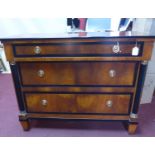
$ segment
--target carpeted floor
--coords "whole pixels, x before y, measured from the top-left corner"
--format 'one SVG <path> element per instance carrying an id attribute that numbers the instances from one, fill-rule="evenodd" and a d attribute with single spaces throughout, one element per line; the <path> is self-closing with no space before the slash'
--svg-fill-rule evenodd
<path id="1" fill-rule="evenodd" d="M 31 130 L 28 132 L 24 132 L 22 129 L 18 120 L 18 108 L 13 85 L 11 75 L 9 74 L 0 74 L 0 136 L 7 137 L 20 137 L 18 136 L 27 137 L 47 137 L 45 136 L 54 137 L 108 137 L 116 137 L 141 136 L 145 136 L 149 137 L 151 136 L 155 137 L 155 98 L 154 98 L 152 103 L 150 104 L 141 105 L 140 107 L 139 114 L 139 126 L 136 134 L 134 135 L 128 135 L 127 131 L 124 128 L 121 122 L 102 122 L 82 121 L 78 122 L 70 121 L 33 121 L 31 122 L 32 126 Z"/>

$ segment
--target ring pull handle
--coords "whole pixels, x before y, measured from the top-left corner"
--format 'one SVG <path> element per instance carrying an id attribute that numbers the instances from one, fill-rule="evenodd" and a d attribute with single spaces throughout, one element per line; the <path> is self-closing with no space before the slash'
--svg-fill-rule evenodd
<path id="1" fill-rule="evenodd" d="M 113 52 L 116 53 L 121 53 L 119 42 L 116 42 L 118 43 L 114 45 L 112 49 Z"/>

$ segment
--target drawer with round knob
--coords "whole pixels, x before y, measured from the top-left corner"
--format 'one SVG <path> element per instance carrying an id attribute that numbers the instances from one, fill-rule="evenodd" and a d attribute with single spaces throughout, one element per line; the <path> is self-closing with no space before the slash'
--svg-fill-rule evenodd
<path id="1" fill-rule="evenodd" d="M 45 92 L 39 93 L 40 92 L 36 93 L 25 93 L 25 96 L 26 104 L 28 112 L 41 112 L 62 113 L 77 113 L 82 114 L 86 113 L 95 114 L 128 114 L 130 110 L 131 106 L 132 98 L 132 94 L 115 94 L 93 93 L 76 93 L 72 92 L 71 94 L 67 93 L 49 93 Z"/>
<path id="2" fill-rule="evenodd" d="M 84 62 L 80 61 L 82 62 L 33 62 L 29 63 L 27 62 L 23 62 L 18 64 L 20 73 L 21 79 L 23 86 L 113 86 L 111 87 L 120 86 L 131 86 L 131 87 L 135 85 L 137 70 L 138 72 L 138 63 L 136 62 L 122 62 L 118 61 L 106 62 Z"/>
<path id="3" fill-rule="evenodd" d="M 58 57 L 68 57 L 85 56 L 89 57 L 90 56 L 112 56 L 116 57 L 123 56 L 129 57 L 127 56 L 141 56 L 143 52 L 143 45 L 144 43 L 140 41 L 139 42 L 131 40 L 132 41 L 101 41 L 103 40 L 96 42 L 89 41 L 87 42 L 70 42 L 56 43 L 58 42 L 52 43 L 41 43 L 43 44 L 36 43 L 14 44 L 13 46 L 14 56 L 17 57 Z M 138 48 L 138 52 L 137 50 L 136 53 L 133 54 L 133 50 L 135 47 Z"/>

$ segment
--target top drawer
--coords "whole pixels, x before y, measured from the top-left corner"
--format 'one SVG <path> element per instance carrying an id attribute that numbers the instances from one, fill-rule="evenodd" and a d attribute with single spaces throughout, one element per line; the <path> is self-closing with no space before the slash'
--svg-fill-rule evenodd
<path id="1" fill-rule="evenodd" d="M 101 42 L 103 41 L 100 41 L 96 42 L 75 42 L 51 43 L 32 43 L 18 44 L 14 44 L 13 47 L 14 56 L 17 57 L 40 57 L 44 56 L 47 57 L 57 57 L 57 56 L 61 57 L 84 56 L 108 56 L 106 57 L 115 56 L 117 57 L 122 56 L 130 57 L 133 55 L 132 51 L 133 47 L 135 47 L 136 42 L 134 41 L 118 41 L 120 42 L 114 41 L 107 41 Z M 143 50 L 143 46 L 144 42 L 139 41 L 138 43 L 137 41 L 137 45 L 139 48 L 139 54 L 134 56 L 142 56 Z"/>

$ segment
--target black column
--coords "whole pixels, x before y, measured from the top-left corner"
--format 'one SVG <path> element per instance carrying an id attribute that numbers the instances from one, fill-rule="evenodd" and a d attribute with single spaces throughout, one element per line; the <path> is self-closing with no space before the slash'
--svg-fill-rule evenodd
<path id="1" fill-rule="evenodd" d="M 18 106 L 20 111 L 24 111 L 25 110 L 24 103 L 22 96 L 20 84 L 20 81 L 18 72 L 17 65 L 15 64 L 10 64 L 11 71 L 12 73 L 12 77 L 14 82 L 14 86 L 16 91 L 17 100 L 18 102 Z"/>
<path id="2" fill-rule="evenodd" d="M 144 63 L 143 61 L 140 67 L 140 70 L 138 80 L 137 88 L 135 98 L 134 104 L 133 108 L 132 113 L 137 114 L 138 112 L 138 110 L 140 102 L 142 91 L 144 83 L 146 73 L 147 67 L 147 62 L 144 61 Z"/>

